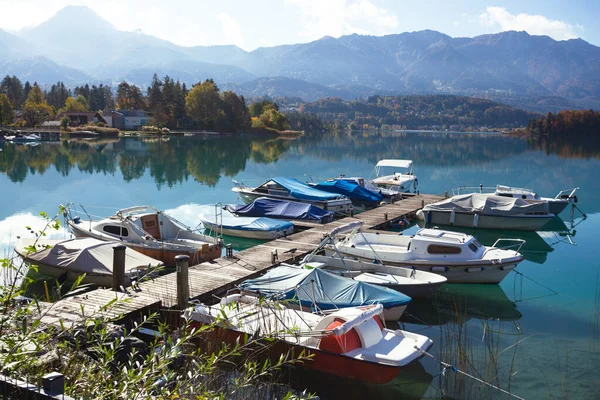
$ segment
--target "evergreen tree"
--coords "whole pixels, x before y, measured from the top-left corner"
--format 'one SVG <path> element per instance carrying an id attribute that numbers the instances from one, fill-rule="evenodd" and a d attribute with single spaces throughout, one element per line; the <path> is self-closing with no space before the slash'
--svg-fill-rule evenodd
<path id="1" fill-rule="evenodd" d="M 12 105 L 16 109 L 20 108 L 26 98 L 24 93 L 24 89 L 22 84 L 20 80 L 14 75 L 11 77 L 7 75 L 0 83 L 0 93 L 5 94 Z"/>

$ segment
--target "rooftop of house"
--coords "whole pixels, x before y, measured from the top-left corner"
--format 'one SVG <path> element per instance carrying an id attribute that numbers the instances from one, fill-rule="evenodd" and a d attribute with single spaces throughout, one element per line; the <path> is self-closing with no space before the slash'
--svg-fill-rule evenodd
<path id="1" fill-rule="evenodd" d="M 141 110 L 116 110 L 112 112 L 114 112 L 122 115 L 125 117 L 147 117 L 151 116 L 151 113 Z"/>

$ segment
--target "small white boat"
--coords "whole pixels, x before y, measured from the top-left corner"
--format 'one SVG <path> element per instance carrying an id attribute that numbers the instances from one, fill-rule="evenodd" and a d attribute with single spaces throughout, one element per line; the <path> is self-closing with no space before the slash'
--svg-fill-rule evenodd
<path id="1" fill-rule="evenodd" d="M 539 230 L 556 216 L 549 212 L 548 202 L 525 200 L 518 198 L 499 196 L 488 194 L 470 193 L 472 194 L 457 195 L 441 201 L 427 205 L 417 212 L 417 218 L 424 220 L 427 225 L 452 225 L 466 227 L 496 229 L 529 230 Z"/>
<path id="2" fill-rule="evenodd" d="M 309 358 L 298 365 L 304 368 L 314 369 L 325 373 L 377 384 L 389 382 L 400 372 L 401 368 L 419 359 L 433 343 L 428 337 L 402 330 L 392 330 L 385 328 L 381 316 L 383 308 L 380 304 L 361 307 L 345 308 L 322 314 L 285 307 L 285 303 L 273 302 L 251 296 L 239 295 L 229 295 L 221 300 L 220 304 L 214 306 L 198 305 L 186 310 L 183 316 L 189 321 L 192 329 L 207 324 L 217 324 L 217 328 L 212 330 L 215 339 L 231 344 L 244 343 L 249 336 L 259 334 L 261 338 L 273 338 L 272 355 L 277 359 L 282 354 L 293 352 Z"/>
<path id="3" fill-rule="evenodd" d="M 40 141 L 42 137 L 36 134 L 24 134 L 26 135 L 17 136 L 13 138 L 13 142 L 33 142 Z"/>
<path id="4" fill-rule="evenodd" d="M 255 188 L 251 188 L 239 182 L 234 181 L 235 187 L 231 190 L 240 196 L 244 203 L 248 204 L 261 197 L 265 197 L 280 200 L 292 201 L 312 204 L 325 210 L 344 215 L 351 215 L 353 211 L 352 202 L 348 197 L 339 194 L 326 192 L 316 189 L 294 178 L 275 177 L 269 180 Z"/>
<path id="5" fill-rule="evenodd" d="M 328 249 L 328 254 L 334 254 L 339 253 L 364 260 L 377 262 L 385 265 L 411 267 L 423 271 L 430 271 L 446 277 L 449 283 L 498 283 L 525 258 L 518 251 L 525 242 L 521 239 L 498 239 L 492 247 L 483 246 L 473 236 L 461 233 L 434 229 L 422 229 L 412 236 L 371 233 L 364 233 L 356 230 L 342 240 L 335 242 L 335 246 Z M 501 243 L 506 243 L 516 249 L 505 249 L 497 247 Z"/>
<path id="6" fill-rule="evenodd" d="M 412 298 L 428 298 L 434 295 L 439 288 L 443 283 L 447 282 L 447 278 L 439 274 L 420 270 L 413 268 L 386 265 L 353 259 L 349 257 L 343 257 L 338 254 L 333 256 L 319 255 L 311 255 L 301 262 L 304 268 L 320 268 L 341 276 L 364 282 L 387 287 L 402 293 Z"/>
<path id="7" fill-rule="evenodd" d="M 109 242 L 90 238 L 77 238 L 63 241 L 55 240 L 20 239 L 15 246 L 15 252 L 21 256 L 27 263 L 37 265 L 40 273 L 57 278 L 64 276 L 68 282 L 75 282 L 81 275 L 86 274 L 81 283 L 91 283 L 106 287 L 112 286 L 114 247 L 122 243 L 115 241 Z M 130 286 L 133 280 L 138 279 L 162 265 L 161 261 L 146 256 L 130 248 L 126 248 L 125 257 L 125 286 Z M 34 252 L 30 252 L 32 246 L 36 247 Z"/>
<path id="8" fill-rule="evenodd" d="M 406 160 L 386 159 L 378 162 L 368 182 L 375 186 L 397 192 L 404 192 L 417 191 L 418 180 L 413 171 L 413 164 L 412 160 Z M 386 171 L 390 171 L 392 173 L 387 173 Z"/>
<path id="9" fill-rule="evenodd" d="M 544 202 L 548 203 L 548 209 L 550 214 L 558 215 L 566 208 L 568 204 L 575 203 L 579 200 L 575 194 L 579 188 L 575 188 L 561 191 L 553 198 L 549 197 L 541 197 L 532 189 L 512 187 L 503 185 L 497 185 L 494 187 L 485 187 L 481 185 L 477 187 L 459 187 L 456 191 L 452 190 L 454 194 L 476 193 L 491 194 L 498 196 L 514 198 L 519 198 L 523 200 L 535 202 Z"/>
<path id="10" fill-rule="evenodd" d="M 294 230 L 294 226 L 291 222 L 265 217 L 240 217 L 233 214 L 219 206 L 204 206 L 199 217 L 205 228 L 214 233 L 224 235 L 263 240 L 271 240 L 293 234 Z"/>
<path id="11" fill-rule="evenodd" d="M 65 208 L 64 216 L 66 223 L 76 237 L 92 237 L 100 240 L 109 241 L 119 240 L 125 245 L 148 256 L 162 261 L 166 266 L 174 266 L 176 255 L 189 255 L 191 265 L 221 257 L 222 243 L 216 238 L 199 233 L 165 213 L 149 206 L 137 206 L 119 210 L 112 216 L 98 220 L 94 220 L 84 207 L 70 202 Z"/>

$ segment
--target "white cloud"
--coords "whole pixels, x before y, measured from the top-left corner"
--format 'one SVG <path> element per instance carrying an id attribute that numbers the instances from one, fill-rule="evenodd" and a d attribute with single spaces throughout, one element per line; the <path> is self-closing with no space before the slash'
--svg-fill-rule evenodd
<path id="1" fill-rule="evenodd" d="M 303 28 L 299 35 L 311 39 L 316 39 L 327 35 L 335 37 L 353 33 L 381 35 L 395 32 L 399 25 L 397 16 L 384 8 L 378 7 L 369 0 L 287 0 L 287 3 L 297 7 L 300 12 L 300 18 Z"/>
<path id="2" fill-rule="evenodd" d="M 478 17 L 482 26 L 493 27 L 498 27 L 503 31 L 512 30 L 521 31 L 525 31 L 533 35 L 546 35 L 558 40 L 565 40 L 580 37 L 575 32 L 576 29 L 582 30 L 583 27 L 573 26 L 563 21 L 549 19 L 541 15 L 532 15 L 523 13 L 515 15 L 511 14 L 503 7 L 487 7 L 484 13 Z"/>

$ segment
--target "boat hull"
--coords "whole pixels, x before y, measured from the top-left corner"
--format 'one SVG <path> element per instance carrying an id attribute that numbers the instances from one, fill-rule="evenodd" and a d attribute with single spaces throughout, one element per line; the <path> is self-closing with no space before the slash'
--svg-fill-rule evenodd
<path id="1" fill-rule="evenodd" d="M 554 214 L 518 216 L 494 216 L 468 213 L 456 213 L 435 211 L 423 211 L 423 217 L 427 225 L 443 225 L 467 227 L 491 229 L 527 230 L 532 231 L 539 230 L 551 220 L 554 218 Z M 476 214 L 479 218 L 475 218 Z"/>
<path id="2" fill-rule="evenodd" d="M 353 211 L 352 202 L 349 200 L 314 201 L 311 201 L 294 198 L 287 196 L 279 196 L 271 194 L 260 193 L 256 193 L 249 190 L 242 190 L 236 187 L 231 190 L 237 193 L 245 204 L 249 204 L 261 197 L 265 197 L 280 200 L 307 203 L 338 214 L 351 215 Z"/>
<path id="3" fill-rule="evenodd" d="M 147 244 L 135 243 L 127 241 L 122 241 L 123 244 L 147 256 L 161 261 L 167 266 L 172 266 L 176 265 L 175 258 L 178 255 L 188 255 L 190 258 L 190 265 L 194 265 L 205 261 L 209 261 L 221 257 L 221 246 L 213 244 L 206 244 L 199 248 L 194 248 L 190 246 L 183 248 L 181 246 L 173 247 L 169 242 L 151 242 L 151 245 Z M 102 235 L 98 235 L 93 232 L 80 227 L 76 224 L 72 223 L 68 220 L 68 224 L 75 237 L 90 237 L 106 241 L 112 241 L 116 239 L 108 238 Z"/>
<path id="4" fill-rule="evenodd" d="M 239 229 L 224 227 L 221 228 L 220 226 L 204 221 L 203 222 L 206 228 L 214 232 L 215 230 L 224 234 L 224 235 L 238 237 L 253 239 L 267 240 L 271 240 L 293 234 L 294 230 L 293 226 L 287 229 L 281 230 L 257 230 Z"/>
<path id="5" fill-rule="evenodd" d="M 504 260 L 496 259 L 485 259 L 469 261 L 462 261 L 453 263 L 448 261 L 434 261 L 412 260 L 401 261 L 397 260 L 392 260 L 388 258 L 382 259 L 383 264 L 388 267 L 394 267 L 413 268 L 419 271 L 430 272 L 440 275 L 446 278 L 448 283 L 472 283 L 497 284 L 524 259 L 522 255 L 517 255 Z M 392 286 L 385 285 L 406 295 L 414 298 L 423 297 L 431 297 L 439 288 L 444 282 L 433 282 L 429 285 L 396 285 Z M 347 256 L 354 257 L 365 262 L 373 263 L 373 259 L 362 255 L 347 251 L 341 247 L 336 250 Z M 327 256 L 336 254 L 330 250 L 326 250 Z M 393 273 L 391 269 L 385 272 Z"/>
<path id="6" fill-rule="evenodd" d="M 37 269 L 39 273 L 45 275 L 56 278 L 64 277 L 66 272 L 65 280 L 69 282 L 75 282 L 84 272 L 78 271 L 66 270 L 65 268 L 43 264 L 26 259 L 24 260 L 32 264 L 37 265 Z M 113 279 L 112 275 L 100 274 L 96 274 L 85 272 L 85 277 L 82 279 L 81 283 L 86 284 L 95 284 L 104 287 L 112 287 Z M 125 274 L 124 281 L 124 287 L 127 287 L 131 285 L 131 279 Z"/>
<path id="7" fill-rule="evenodd" d="M 569 201 L 561 199 L 544 199 L 542 200 L 547 200 L 549 208 L 549 212 L 555 215 L 559 215 L 567 206 L 569 203 Z"/>
<path id="8" fill-rule="evenodd" d="M 269 349 L 269 355 L 272 360 L 277 361 L 281 354 L 288 354 L 292 357 L 311 357 L 295 365 L 329 374 L 376 384 L 382 384 L 390 381 L 401 371 L 403 367 L 387 365 L 358 359 L 313 348 L 292 344 L 282 340 L 277 339 L 265 343 Z M 249 335 L 238 331 L 217 326 L 207 333 L 207 339 L 214 343 L 224 342 L 231 345 L 245 342 Z M 192 321 L 189 328 L 198 328 L 202 324 L 197 321 Z"/>

